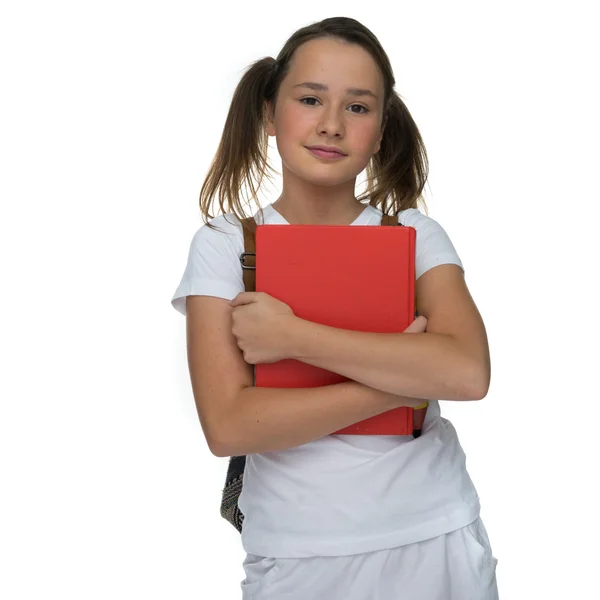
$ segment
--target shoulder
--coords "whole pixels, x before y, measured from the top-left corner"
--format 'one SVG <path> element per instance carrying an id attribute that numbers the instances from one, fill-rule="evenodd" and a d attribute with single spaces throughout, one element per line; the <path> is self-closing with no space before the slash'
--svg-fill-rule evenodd
<path id="1" fill-rule="evenodd" d="M 190 254 L 200 254 L 212 257 L 220 256 L 224 259 L 236 259 L 242 251 L 243 253 L 243 229 L 240 221 L 234 214 L 227 214 L 218 216 L 201 225 L 193 235 L 190 248 Z"/>
<path id="2" fill-rule="evenodd" d="M 399 221 L 402 225 L 412 227 L 416 230 L 416 275 L 417 279 L 428 270 L 441 264 L 457 264 L 464 272 L 464 267 L 455 247 L 443 226 L 436 220 L 415 208 L 403 210 L 398 215 Z"/>
<path id="3" fill-rule="evenodd" d="M 197 264 L 205 264 L 207 268 L 211 262 L 215 270 L 239 267 L 239 257 L 243 250 L 244 241 L 242 224 L 234 214 L 226 214 L 215 217 L 200 227 L 193 236 L 190 249 L 190 258 L 196 257 Z"/>
<path id="4" fill-rule="evenodd" d="M 399 212 L 398 215 L 399 221 L 402 225 L 414 227 L 419 232 L 423 232 L 443 229 L 439 222 L 424 213 L 419 209 L 415 208 L 410 208 Z"/>
<path id="5" fill-rule="evenodd" d="M 186 314 L 185 297 L 191 295 L 203 295 L 224 298 L 230 300 L 234 298 L 244 287 L 241 265 L 238 258 L 243 251 L 243 234 L 241 222 L 233 215 L 227 214 L 218 216 L 199 227 L 194 233 L 190 244 L 187 262 L 182 278 L 171 301 L 174 308 L 184 315 Z"/>
<path id="6" fill-rule="evenodd" d="M 410 208 L 398 212 L 398 219 L 399 223 L 405 226 L 413 227 L 421 237 L 428 233 L 433 233 L 441 231 L 445 233 L 444 229 L 439 222 L 422 212 L 417 208 Z M 377 207 L 369 206 L 372 211 L 371 223 L 380 222 L 383 212 Z"/>
<path id="7" fill-rule="evenodd" d="M 192 243 L 203 243 L 207 241 L 213 242 L 219 244 L 226 244 L 242 234 L 242 227 L 238 218 L 233 214 L 227 214 L 218 216 L 201 225 L 192 238 Z"/>

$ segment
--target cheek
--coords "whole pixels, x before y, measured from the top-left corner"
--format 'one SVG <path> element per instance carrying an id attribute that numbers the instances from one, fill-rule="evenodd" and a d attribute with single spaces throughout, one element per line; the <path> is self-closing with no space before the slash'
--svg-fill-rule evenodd
<path id="1" fill-rule="evenodd" d="M 370 153 L 374 148 L 376 146 L 379 135 L 379 127 L 370 123 L 365 123 L 358 127 L 353 131 L 354 145 L 355 149 L 359 152 Z"/>
<path id="2" fill-rule="evenodd" d="M 290 148 L 306 142 L 315 139 L 315 127 L 319 124 L 315 120 L 316 115 L 298 103 L 292 102 L 285 104 L 276 117 L 277 144 L 280 151 L 285 152 L 286 148 Z M 347 123 L 346 136 L 353 154 L 362 155 L 369 158 L 375 148 L 379 134 L 379 126 L 378 121 L 365 119 L 360 121 L 356 120 Z"/>
<path id="3" fill-rule="evenodd" d="M 278 131 L 288 136 L 305 132 L 307 126 L 308 126 L 312 123 L 309 112 L 302 109 L 299 103 L 292 103 L 287 104 L 278 116 L 277 124 L 278 126 Z"/>

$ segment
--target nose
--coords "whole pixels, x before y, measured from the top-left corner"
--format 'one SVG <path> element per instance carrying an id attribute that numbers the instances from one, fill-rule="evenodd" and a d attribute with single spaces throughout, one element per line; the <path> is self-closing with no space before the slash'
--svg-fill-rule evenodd
<path id="1" fill-rule="evenodd" d="M 331 106 L 329 109 L 323 110 L 322 117 L 318 125 L 318 130 L 319 134 L 334 137 L 342 137 L 344 133 L 344 127 L 343 120 L 339 112 L 335 107 Z"/>

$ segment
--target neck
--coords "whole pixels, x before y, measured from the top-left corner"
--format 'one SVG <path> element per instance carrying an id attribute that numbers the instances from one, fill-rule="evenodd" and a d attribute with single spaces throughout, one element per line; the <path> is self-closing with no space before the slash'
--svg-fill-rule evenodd
<path id="1" fill-rule="evenodd" d="M 322 225 L 349 225 L 364 211 L 365 205 L 359 202 L 354 195 L 355 179 L 336 186 L 318 186 L 300 179 L 295 175 L 285 171 L 284 165 L 284 181 L 281 195 L 271 206 L 291 224 Z"/>

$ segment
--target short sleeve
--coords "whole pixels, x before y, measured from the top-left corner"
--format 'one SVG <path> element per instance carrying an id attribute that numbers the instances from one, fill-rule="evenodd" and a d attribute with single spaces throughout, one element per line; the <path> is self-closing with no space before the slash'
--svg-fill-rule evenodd
<path id="1" fill-rule="evenodd" d="M 456 264 L 464 271 L 462 262 L 447 233 L 437 221 L 415 209 L 408 209 L 399 213 L 399 221 L 402 225 L 415 227 L 416 233 L 416 246 L 415 269 L 416 279 L 433 267 L 443 264 Z"/>
<path id="2" fill-rule="evenodd" d="M 172 298 L 171 303 L 174 308 L 183 315 L 186 316 L 186 296 L 191 295 L 212 296 L 232 300 L 237 294 L 244 291 L 243 275 L 239 257 L 243 250 L 243 236 L 241 224 L 234 222 L 227 221 L 223 215 L 211 220 L 211 224 L 219 228 L 216 230 L 204 225 L 197 230 L 192 239 L 189 250 L 187 262 L 182 278 Z"/>

